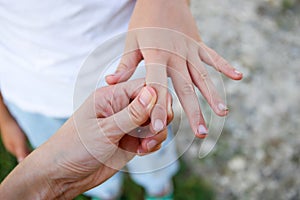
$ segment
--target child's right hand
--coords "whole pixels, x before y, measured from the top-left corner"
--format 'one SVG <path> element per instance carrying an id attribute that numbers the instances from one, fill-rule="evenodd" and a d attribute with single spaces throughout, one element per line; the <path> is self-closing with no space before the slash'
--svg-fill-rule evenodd
<path id="1" fill-rule="evenodd" d="M 21 162 L 28 154 L 29 156 L 30 151 L 29 147 L 27 145 L 27 139 L 24 133 L 18 124 L 14 119 L 12 119 L 1 125 L 1 133 L 2 141 L 6 149 L 17 158 L 18 162 Z"/>

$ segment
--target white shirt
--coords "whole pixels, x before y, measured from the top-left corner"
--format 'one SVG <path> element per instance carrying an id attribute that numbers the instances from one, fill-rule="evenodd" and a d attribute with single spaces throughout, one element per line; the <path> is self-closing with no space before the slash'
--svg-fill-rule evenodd
<path id="1" fill-rule="evenodd" d="M 26 111 L 35 112 L 49 116 L 56 117 L 67 117 L 71 115 L 73 111 L 73 106 L 72 102 L 75 79 L 82 63 L 90 52 L 101 43 L 117 34 L 125 32 L 135 4 L 135 0 L 28 0 L 24 1 L 14 0 L 0 0 L 0 90 L 5 100 L 11 102 Z M 104 48 L 103 52 L 105 55 L 106 51 Z"/>

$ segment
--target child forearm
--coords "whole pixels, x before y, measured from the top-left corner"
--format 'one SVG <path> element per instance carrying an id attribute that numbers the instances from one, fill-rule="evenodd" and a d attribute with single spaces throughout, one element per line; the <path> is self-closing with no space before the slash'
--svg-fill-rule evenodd
<path id="1" fill-rule="evenodd" d="M 13 120 L 13 118 L 7 108 L 5 104 L 2 96 L 1 91 L 0 92 L 0 128 L 1 130 L 1 126 L 5 123 L 9 122 L 9 121 Z"/>

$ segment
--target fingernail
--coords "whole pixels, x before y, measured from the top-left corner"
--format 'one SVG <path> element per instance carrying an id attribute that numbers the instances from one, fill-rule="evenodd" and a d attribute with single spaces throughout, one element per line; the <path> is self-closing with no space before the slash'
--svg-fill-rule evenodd
<path id="1" fill-rule="evenodd" d="M 151 101 L 152 100 L 152 96 L 150 92 L 149 92 L 147 88 L 143 88 L 143 90 L 139 98 L 140 103 L 144 106 L 146 107 Z"/>
<path id="2" fill-rule="evenodd" d="M 17 158 L 17 162 L 19 163 L 23 161 L 25 159 L 23 158 Z"/>
<path id="3" fill-rule="evenodd" d="M 207 134 L 203 134 L 199 135 L 199 133 L 197 137 L 201 139 L 205 139 L 207 136 Z"/>
<path id="4" fill-rule="evenodd" d="M 242 73 L 236 70 L 234 72 L 238 75 L 242 75 Z"/>
<path id="5" fill-rule="evenodd" d="M 154 123 L 154 127 L 153 127 L 156 132 L 157 132 L 161 131 L 164 127 L 164 125 L 162 121 L 163 120 L 157 119 L 156 119 Z"/>
<path id="6" fill-rule="evenodd" d="M 199 135 L 202 136 L 206 137 L 206 136 L 208 133 L 208 131 L 206 127 L 202 125 L 199 125 L 198 130 L 197 130 Z"/>
<path id="7" fill-rule="evenodd" d="M 147 143 L 147 147 L 148 151 L 151 151 L 156 145 L 157 147 L 157 143 L 158 144 L 156 140 L 152 140 Z"/>
<path id="8" fill-rule="evenodd" d="M 219 110 L 224 111 L 228 111 L 228 107 L 222 103 L 219 103 L 218 106 Z"/>
<path id="9" fill-rule="evenodd" d="M 107 75 L 107 77 L 113 77 L 117 76 L 117 73 L 115 73 Z"/>

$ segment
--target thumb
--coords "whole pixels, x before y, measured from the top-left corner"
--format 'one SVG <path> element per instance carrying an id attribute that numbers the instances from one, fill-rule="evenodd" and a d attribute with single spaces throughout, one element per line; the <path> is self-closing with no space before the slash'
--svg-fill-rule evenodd
<path id="1" fill-rule="evenodd" d="M 119 112 L 107 118 L 100 120 L 100 125 L 102 130 L 106 130 L 106 135 L 109 136 L 116 135 L 120 136 L 119 139 L 125 134 L 144 124 L 149 119 L 151 111 L 154 106 L 156 102 L 157 96 L 155 90 L 149 86 L 145 86 L 141 91 L 135 99 L 125 108 Z"/>
<path id="2" fill-rule="evenodd" d="M 135 71 L 136 68 L 142 59 L 142 55 L 140 51 L 138 50 L 134 50 L 134 51 L 127 53 L 123 55 L 115 73 L 110 75 L 106 76 L 106 82 L 111 85 L 114 84 L 126 81 L 130 78 Z"/>

